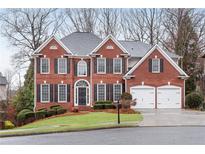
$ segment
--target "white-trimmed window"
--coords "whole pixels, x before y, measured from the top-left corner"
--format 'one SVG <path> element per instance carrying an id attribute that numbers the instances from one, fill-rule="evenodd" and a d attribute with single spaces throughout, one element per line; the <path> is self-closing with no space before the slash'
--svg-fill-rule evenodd
<path id="1" fill-rule="evenodd" d="M 97 58 L 97 73 L 106 73 L 106 58 Z"/>
<path id="2" fill-rule="evenodd" d="M 47 58 L 41 58 L 41 74 L 48 74 L 49 72 L 50 64 L 49 63 L 49 59 Z"/>
<path id="3" fill-rule="evenodd" d="M 58 84 L 58 102 L 67 102 L 67 85 L 65 84 Z"/>
<path id="4" fill-rule="evenodd" d="M 160 59 L 154 58 L 156 59 L 152 59 L 152 73 L 159 73 L 160 71 Z"/>
<path id="5" fill-rule="evenodd" d="M 121 74 L 122 72 L 122 58 L 114 58 L 113 61 L 113 72 L 116 74 Z"/>
<path id="6" fill-rule="evenodd" d="M 113 84 L 113 101 L 117 101 L 120 100 L 122 92 L 122 84 Z"/>
<path id="7" fill-rule="evenodd" d="M 80 60 L 78 63 L 77 67 L 79 68 L 77 68 L 78 72 L 78 76 L 87 76 L 87 64 L 84 60 Z"/>
<path id="8" fill-rule="evenodd" d="M 58 74 L 66 74 L 67 72 L 67 58 L 58 58 Z"/>
<path id="9" fill-rule="evenodd" d="M 41 102 L 49 102 L 50 100 L 50 85 L 48 84 L 41 84 Z"/>
<path id="10" fill-rule="evenodd" d="M 97 99 L 98 101 L 102 101 L 106 100 L 106 84 L 97 84 Z"/>

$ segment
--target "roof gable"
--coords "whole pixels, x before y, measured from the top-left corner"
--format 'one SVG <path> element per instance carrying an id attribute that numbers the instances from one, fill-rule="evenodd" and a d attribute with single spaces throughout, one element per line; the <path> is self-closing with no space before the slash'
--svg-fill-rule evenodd
<path id="1" fill-rule="evenodd" d="M 47 45 L 48 45 L 48 43 L 52 41 L 54 39 L 66 52 L 72 55 L 72 52 L 60 41 L 62 40 L 60 40 L 56 37 L 54 35 L 50 37 L 43 43 L 35 50 L 34 54 L 36 54 L 40 53 L 43 48 Z"/>
<path id="2" fill-rule="evenodd" d="M 129 54 L 129 52 L 120 44 L 118 40 L 116 40 L 111 34 L 109 35 L 95 48 L 90 54 L 93 54 L 97 52 L 110 38 L 125 54 Z"/>
<path id="3" fill-rule="evenodd" d="M 166 52 L 157 45 L 156 45 L 152 47 L 139 62 L 135 64 L 131 70 L 126 73 L 124 77 L 126 77 L 130 75 L 142 64 L 151 53 L 155 51 L 156 48 L 162 55 L 163 56 L 164 56 L 167 61 L 182 75 L 186 76 L 184 77 L 189 77 L 174 61 L 168 56 Z"/>

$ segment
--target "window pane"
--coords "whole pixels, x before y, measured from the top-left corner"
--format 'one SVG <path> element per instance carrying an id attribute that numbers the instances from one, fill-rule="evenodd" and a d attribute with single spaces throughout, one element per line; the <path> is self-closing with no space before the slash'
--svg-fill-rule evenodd
<path id="1" fill-rule="evenodd" d="M 87 74 L 87 63 L 86 62 L 82 60 L 83 61 L 79 61 L 78 64 L 78 75 L 81 75 L 86 76 Z"/>
<path id="2" fill-rule="evenodd" d="M 98 66 L 97 71 L 97 72 L 101 73 L 100 72 L 104 73 L 105 71 L 105 65 L 106 59 L 102 58 L 98 58 L 97 61 L 97 68 Z"/>
<path id="3" fill-rule="evenodd" d="M 115 84 L 114 87 L 114 101 L 118 101 L 119 100 L 121 96 L 121 92 L 122 88 L 121 86 L 123 85 L 120 84 Z"/>
<path id="4" fill-rule="evenodd" d="M 49 101 L 49 85 L 42 85 L 42 89 L 41 94 L 42 99 L 40 100 L 45 101 Z"/>
<path id="5" fill-rule="evenodd" d="M 49 66 L 48 59 L 46 58 L 42 58 L 41 61 L 41 72 L 44 73 L 48 73 L 49 71 Z"/>
<path id="6" fill-rule="evenodd" d="M 58 88 L 59 96 L 59 101 L 61 102 L 63 102 L 61 101 L 66 102 L 67 98 L 66 91 L 67 86 L 65 85 L 59 85 L 59 90 Z"/>
<path id="7" fill-rule="evenodd" d="M 122 63 L 122 59 L 120 58 L 116 58 L 118 59 L 114 59 L 114 72 L 117 73 L 121 73 Z"/>
<path id="8" fill-rule="evenodd" d="M 160 69 L 159 64 L 159 59 L 152 59 L 152 72 L 159 72 L 159 67 Z"/>
<path id="9" fill-rule="evenodd" d="M 97 91 L 98 93 L 98 101 L 105 100 L 105 85 L 103 84 L 98 84 L 97 88 L 98 87 Z"/>
<path id="10" fill-rule="evenodd" d="M 59 64 L 58 62 L 58 69 L 59 73 L 66 73 L 67 71 L 67 59 L 65 58 L 62 58 L 58 59 Z"/>

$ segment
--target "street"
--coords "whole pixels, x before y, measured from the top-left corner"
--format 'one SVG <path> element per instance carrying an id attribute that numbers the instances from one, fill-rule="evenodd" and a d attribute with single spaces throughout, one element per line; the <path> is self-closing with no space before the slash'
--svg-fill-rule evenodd
<path id="1" fill-rule="evenodd" d="M 125 128 L 109 129 L 89 131 L 61 133 L 51 134 L 38 135 L 15 137 L 0 138 L 0 144 L 2 145 L 9 144 L 7 145 L 16 144 L 20 144 L 50 145 L 48 144 L 57 145 L 101 145 L 99 144 L 108 145 L 128 145 L 159 144 L 159 145 L 168 144 L 174 145 L 179 144 L 205 144 L 205 127 L 133 127 L 131 128 Z"/>

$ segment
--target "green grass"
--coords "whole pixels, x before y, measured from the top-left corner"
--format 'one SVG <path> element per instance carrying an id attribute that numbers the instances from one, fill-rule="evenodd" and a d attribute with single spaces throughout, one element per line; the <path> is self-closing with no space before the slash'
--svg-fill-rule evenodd
<path id="1" fill-rule="evenodd" d="M 57 117 L 38 121 L 10 130 L 6 131 L 0 131 L 0 136 L 4 136 L 23 135 L 36 134 L 45 133 L 60 132 L 73 131 L 86 130 L 93 129 L 119 127 L 132 126 L 137 124 L 137 122 L 142 120 L 142 116 L 139 114 L 121 114 L 121 122 L 123 122 L 119 125 L 117 125 L 117 115 L 112 113 L 98 112 L 91 112 L 87 114 L 68 116 Z"/>

